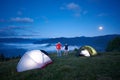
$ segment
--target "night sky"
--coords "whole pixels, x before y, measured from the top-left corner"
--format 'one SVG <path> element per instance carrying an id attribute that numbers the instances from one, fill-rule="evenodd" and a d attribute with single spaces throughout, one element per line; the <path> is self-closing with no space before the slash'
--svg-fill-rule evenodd
<path id="1" fill-rule="evenodd" d="M 29 37 L 47 38 L 66 37 L 74 37 L 85 36 L 89 37 L 96 36 L 112 34 L 120 34 L 120 0 L 0 0 L 0 37 Z"/>

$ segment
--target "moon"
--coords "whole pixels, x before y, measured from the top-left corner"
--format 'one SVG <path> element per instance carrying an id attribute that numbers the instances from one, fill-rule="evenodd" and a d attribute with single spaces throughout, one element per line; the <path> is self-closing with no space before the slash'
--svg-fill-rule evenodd
<path id="1" fill-rule="evenodd" d="M 99 26 L 98 28 L 99 30 L 103 30 L 103 26 Z"/>

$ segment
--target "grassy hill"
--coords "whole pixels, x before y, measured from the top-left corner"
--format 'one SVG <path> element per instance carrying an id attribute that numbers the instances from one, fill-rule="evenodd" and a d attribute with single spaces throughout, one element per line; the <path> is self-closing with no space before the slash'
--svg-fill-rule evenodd
<path id="1" fill-rule="evenodd" d="M 76 57 L 75 54 L 72 53 L 67 56 L 57 57 L 56 54 L 51 54 L 50 57 L 51 57 L 53 61 L 54 62 L 43 69 L 36 69 L 23 72 L 18 73 L 17 71 L 16 73 L 16 67 L 19 60 L 19 59 L 12 60 L 4 62 L 0 62 L 0 80 L 120 80 L 120 52 L 116 52 L 112 53 L 104 53 L 100 55 L 98 55 L 94 57 Z"/>

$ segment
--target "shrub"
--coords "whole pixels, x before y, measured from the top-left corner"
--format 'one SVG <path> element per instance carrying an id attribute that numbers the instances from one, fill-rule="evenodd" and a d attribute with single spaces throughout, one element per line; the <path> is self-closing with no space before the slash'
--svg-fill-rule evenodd
<path id="1" fill-rule="evenodd" d="M 106 51 L 110 52 L 111 51 L 120 51 L 120 37 L 117 37 L 115 38 L 109 42 L 107 46 Z"/>

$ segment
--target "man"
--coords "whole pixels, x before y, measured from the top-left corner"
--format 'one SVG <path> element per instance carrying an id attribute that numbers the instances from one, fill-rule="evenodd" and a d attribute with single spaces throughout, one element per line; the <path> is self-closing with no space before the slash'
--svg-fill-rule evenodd
<path id="1" fill-rule="evenodd" d="M 60 42 L 59 41 L 56 45 L 57 52 L 57 56 L 61 56 L 61 48 L 62 46 Z"/>
<path id="2" fill-rule="evenodd" d="M 64 55 L 68 55 L 68 44 L 65 44 L 64 47 Z"/>

